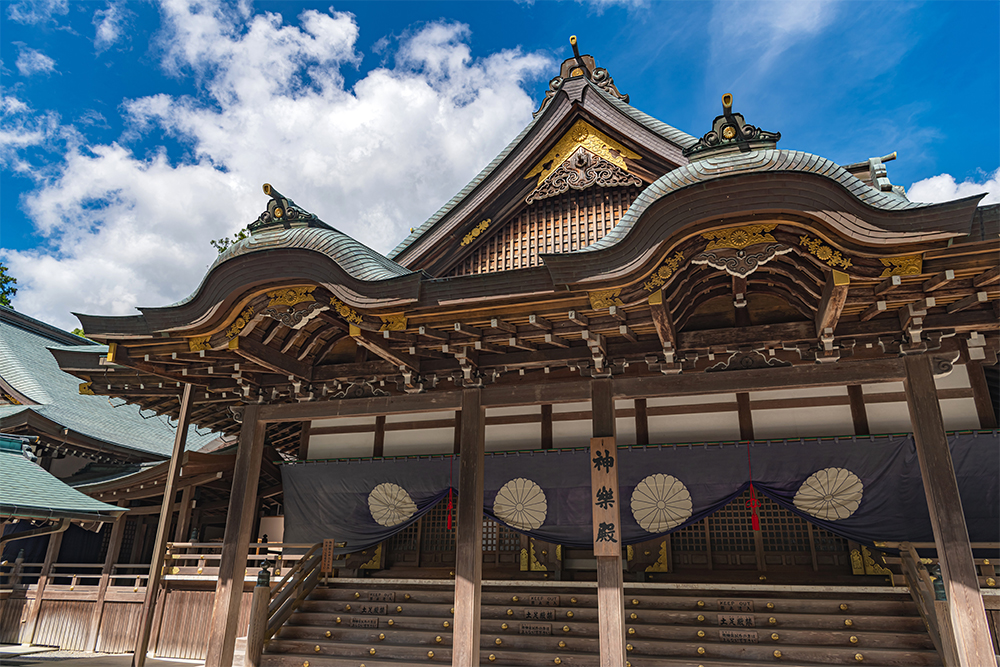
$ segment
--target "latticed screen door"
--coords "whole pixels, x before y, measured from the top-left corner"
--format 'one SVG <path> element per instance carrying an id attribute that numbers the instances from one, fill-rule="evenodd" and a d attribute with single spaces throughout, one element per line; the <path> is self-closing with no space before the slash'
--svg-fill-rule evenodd
<path id="1" fill-rule="evenodd" d="M 451 564 L 455 563 L 455 554 L 456 516 L 452 515 L 452 529 L 448 530 L 448 511 L 447 502 L 443 500 L 436 505 L 426 514 L 421 518 L 420 559 L 421 565 Z"/>
<path id="2" fill-rule="evenodd" d="M 483 535 L 482 546 L 484 563 L 501 564 L 513 564 L 517 562 L 520 549 L 520 538 L 517 533 L 491 519 L 483 517 Z"/>

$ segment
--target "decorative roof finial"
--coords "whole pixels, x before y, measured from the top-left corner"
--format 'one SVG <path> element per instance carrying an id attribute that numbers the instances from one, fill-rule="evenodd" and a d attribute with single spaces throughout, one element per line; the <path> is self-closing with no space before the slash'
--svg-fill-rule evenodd
<path id="1" fill-rule="evenodd" d="M 299 207 L 290 199 L 281 194 L 269 182 L 262 185 L 263 193 L 271 197 L 265 211 L 261 213 L 257 220 L 247 226 L 251 233 L 267 227 L 280 226 L 287 228 L 294 226 L 326 226 L 313 214 Z"/>
<path id="2" fill-rule="evenodd" d="M 627 103 L 629 102 L 629 96 L 620 92 L 606 69 L 597 67 L 593 56 L 579 53 L 577 37 L 573 34 L 570 38 L 570 44 L 573 50 L 573 57 L 565 60 L 561 66 L 559 75 L 550 80 L 550 88 L 547 92 L 538 110 L 534 113 L 536 117 L 544 110 L 559 91 L 567 80 L 582 77 L 596 85 L 603 91 Z"/>
<path id="3" fill-rule="evenodd" d="M 745 152 L 758 149 L 773 148 L 780 137 L 780 132 L 769 132 L 746 123 L 743 115 L 732 111 L 733 97 L 729 92 L 722 96 L 723 114 L 715 118 L 712 130 L 707 133 L 694 145 L 684 150 L 683 154 L 687 157 L 697 155 L 699 159 L 712 155 L 736 151 Z"/>

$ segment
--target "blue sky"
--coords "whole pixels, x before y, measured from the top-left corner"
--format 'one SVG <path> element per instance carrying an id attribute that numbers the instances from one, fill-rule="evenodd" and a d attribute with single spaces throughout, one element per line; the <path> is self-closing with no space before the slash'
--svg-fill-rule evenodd
<path id="1" fill-rule="evenodd" d="M 1000 2 L 475 2 L 258 3 L 4 0 L 0 5 L 0 189 L 6 205 L 0 215 L 0 258 L 19 280 L 15 308 L 63 327 L 77 326 L 69 312 L 130 314 L 135 306 L 164 306 L 192 293 L 215 254 L 208 240 L 230 234 L 253 220 L 266 203 L 259 187 L 265 180 L 331 224 L 385 253 L 474 176 L 530 119 L 560 61 L 571 54 L 567 36 L 573 34 L 641 110 L 696 136 L 708 130 L 726 91 L 749 122 L 782 133 L 781 147 L 815 153 L 844 164 L 899 151 L 888 175 L 917 199 L 934 202 L 989 190 L 989 201 L 1000 201 L 997 171 L 1000 166 Z"/>

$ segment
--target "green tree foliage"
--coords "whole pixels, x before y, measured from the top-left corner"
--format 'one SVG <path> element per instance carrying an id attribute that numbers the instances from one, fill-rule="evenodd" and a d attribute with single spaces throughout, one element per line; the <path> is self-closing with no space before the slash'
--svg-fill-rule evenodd
<path id="1" fill-rule="evenodd" d="M 2 263 L 0 263 L 0 305 L 11 307 L 11 300 L 17 292 L 17 280 L 8 274 L 8 268 Z"/>
<path id="2" fill-rule="evenodd" d="M 210 244 L 221 254 L 231 245 L 249 237 L 249 231 L 245 229 L 241 229 L 239 232 L 235 233 L 232 238 L 224 237 L 217 240 L 210 240 Z"/>

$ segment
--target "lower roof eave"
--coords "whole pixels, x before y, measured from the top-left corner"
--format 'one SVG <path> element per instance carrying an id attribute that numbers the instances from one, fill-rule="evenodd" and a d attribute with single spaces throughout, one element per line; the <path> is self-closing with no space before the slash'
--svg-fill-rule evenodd
<path id="1" fill-rule="evenodd" d="M 28 507 L 5 504 L 0 504 L 0 518 L 8 519 L 12 518 L 36 520 L 51 520 L 68 519 L 76 521 L 92 521 L 107 522 L 114 521 L 128 510 L 122 507 L 119 511 L 99 512 L 86 512 L 44 507 Z"/>

